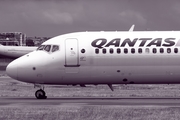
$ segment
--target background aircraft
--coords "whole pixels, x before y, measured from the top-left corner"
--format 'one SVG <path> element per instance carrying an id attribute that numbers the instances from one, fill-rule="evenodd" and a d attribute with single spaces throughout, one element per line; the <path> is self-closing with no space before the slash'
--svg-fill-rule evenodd
<path id="1" fill-rule="evenodd" d="M 12 58 L 17 58 L 24 55 L 37 49 L 37 47 L 33 47 L 21 46 L 6 46 L 0 45 L 0 56 L 2 56 Z"/>

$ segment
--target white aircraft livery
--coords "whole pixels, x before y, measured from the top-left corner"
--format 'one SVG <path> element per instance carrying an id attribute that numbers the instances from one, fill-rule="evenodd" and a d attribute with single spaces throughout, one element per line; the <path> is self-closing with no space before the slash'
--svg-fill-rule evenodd
<path id="1" fill-rule="evenodd" d="M 8 75 L 13 78 L 17 80 L 33 84 L 41 88 L 35 92 L 36 98 L 41 99 L 46 98 L 46 94 L 44 90 L 44 84 L 59 85 L 79 85 L 83 87 L 89 84 L 95 85 L 102 84 L 106 84 L 113 90 L 112 84 L 175 84 L 180 83 L 180 32 L 176 31 L 133 31 L 132 27 L 128 32 L 126 31 L 102 32 L 79 32 L 66 34 L 55 37 L 45 42 L 36 50 L 25 55 L 15 60 L 8 65 L 6 70 Z"/>

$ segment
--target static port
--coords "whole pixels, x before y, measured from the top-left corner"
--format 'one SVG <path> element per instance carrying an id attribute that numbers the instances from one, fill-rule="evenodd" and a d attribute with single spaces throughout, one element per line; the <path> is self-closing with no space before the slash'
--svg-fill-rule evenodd
<path id="1" fill-rule="evenodd" d="M 33 70 L 36 70 L 36 67 L 33 67 Z"/>

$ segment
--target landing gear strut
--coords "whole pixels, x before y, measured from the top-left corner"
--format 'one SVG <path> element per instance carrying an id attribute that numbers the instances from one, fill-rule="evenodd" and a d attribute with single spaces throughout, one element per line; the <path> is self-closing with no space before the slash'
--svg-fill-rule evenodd
<path id="1" fill-rule="evenodd" d="M 36 98 L 39 99 L 46 99 L 47 97 L 45 91 L 41 89 L 40 89 L 36 91 L 35 94 Z"/>

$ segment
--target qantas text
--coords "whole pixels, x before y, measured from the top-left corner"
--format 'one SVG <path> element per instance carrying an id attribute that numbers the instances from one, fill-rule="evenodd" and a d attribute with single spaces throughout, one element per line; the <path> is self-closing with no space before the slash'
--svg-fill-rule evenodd
<path id="1" fill-rule="evenodd" d="M 176 38 L 164 38 L 166 39 L 160 38 L 136 38 L 132 39 L 128 38 L 122 40 L 121 38 L 117 38 L 113 39 L 108 42 L 108 40 L 104 38 L 100 38 L 96 39 L 90 44 L 94 47 L 101 48 L 113 46 L 116 47 L 125 47 L 127 45 L 130 47 L 135 47 L 133 46 L 138 45 L 140 47 L 146 47 L 155 46 L 159 47 L 163 46 L 166 47 L 170 47 L 175 45 L 175 42 Z"/>

